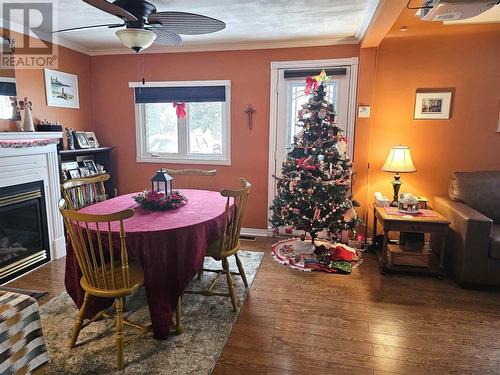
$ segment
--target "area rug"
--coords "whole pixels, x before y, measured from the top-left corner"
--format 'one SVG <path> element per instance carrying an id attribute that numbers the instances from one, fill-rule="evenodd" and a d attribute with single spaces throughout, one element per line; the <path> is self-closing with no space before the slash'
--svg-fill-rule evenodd
<path id="1" fill-rule="evenodd" d="M 14 292 L 15 293 L 24 294 L 36 299 L 37 301 L 42 299 L 43 298 L 48 295 L 48 292 L 44 291 L 35 290 L 18 288 L 6 287 L 1 286 L 3 287 L 0 287 L 0 291 Z"/>
<path id="2" fill-rule="evenodd" d="M 73 302 L 66 291 L 41 307 L 40 313 L 44 335 L 51 360 L 46 369 L 46 374 L 210 374 L 225 344 L 248 291 L 244 287 L 241 277 L 234 274 L 233 278 L 239 302 L 238 312 L 232 312 L 230 297 L 208 297 L 200 295 L 186 294 L 183 299 L 184 332 L 180 335 L 173 334 L 167 341 L 156 341 L 150 333 L 125 345 L 124 356 L 125 367 L 123 372 L 116 369 L 116 359 L 114 323 L 108 319 L 94 323 L 83 329 L 78 340 L 78 346 L 71 350 L 68 349 L 70 333 L 77 311 Z M 135 295 L 127 299 L 127 312 L 124 316 L 135 322 L 146 325 L 150 322 L 144 288 Z M 263 252 L 239 251 L 239 255 L 244 267 L 250 288 L 264 256 Z M 215 274 L 206 271 L 201 281 L 194 279 L 188 289 L 206 288 Z M 205 262 L 205 268 L 217 269 L 222 267 L 220 263 L 208 258 Z M 227 292 L 225 277 L 221 277 L 217 290 Z M 137 331 L 124 326 L 125 339 Z M 237 272 L 237 267 L 232 256 L 230 262 L 231 270 Z"/>
<path id="3" fill-rule="evenodd" d="M 307 272 L 318 271 L 332 273 L 350 274 L 355 269 L 363 262 L 361 251 L 340 243 L 335 243 L 319 240 L 314 241 L 316 246 L 312 245 L 310 239 L 304 241 L 297 238 L 291 238 L 275 243 L 272 247 L 272 255 L 274 260 L 281 264 L 286 265 L 293 269 Z"/>

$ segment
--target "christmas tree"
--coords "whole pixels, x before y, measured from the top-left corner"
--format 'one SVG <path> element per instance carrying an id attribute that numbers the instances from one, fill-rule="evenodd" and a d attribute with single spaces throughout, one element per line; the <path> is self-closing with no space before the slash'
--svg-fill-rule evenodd
<path id="1" fill-rule="evenodd" d="M 277 195 L 271 207 L 273 213 L 271 221 L 273 227 L 287 226 L 309 233 L 313 243 L 318 233 L 325 229 L 331 234 L 334 239 L 339 239 L 343 230 L 354 229 L 358 217 L 353 207 L 358 205 L 349 197 L 352 173 L 352 163 L 347 156 L 347 141 L 340 128 L 336 125 L 334 105 L 325 98 L 328 78 L 323 70 L 319 76 L 307 77 L 305 95 L 313 94 L 299 112 L 297 125 L 303 128 L 295 137 L 291 148 L 283 164 L 281 177 L 277 177 Z"/>

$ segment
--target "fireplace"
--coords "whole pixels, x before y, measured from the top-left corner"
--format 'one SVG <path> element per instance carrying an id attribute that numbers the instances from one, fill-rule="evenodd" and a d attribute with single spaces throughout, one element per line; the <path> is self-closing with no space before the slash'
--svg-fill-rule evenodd
<path id="1" fill-rule="evenodd" d="M 44 186 L 44 181 L 36 181 L 0 188 L 0 285 L 43 264 L 50 260 L 50 250 Z"/>

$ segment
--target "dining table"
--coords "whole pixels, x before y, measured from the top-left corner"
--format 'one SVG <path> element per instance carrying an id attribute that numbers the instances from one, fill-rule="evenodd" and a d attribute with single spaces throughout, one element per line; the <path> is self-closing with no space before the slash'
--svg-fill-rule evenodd
<path id="1" fill-rule="evenodd" d="M 127 248 L 129 259 L 138 262 L 144 271 L 144 283 L 154 336 L 155 339 L 163 340 L 169 337 L 173 313 L 180 297 L 187 286 L 203 265 L 205 252 L 208 245 L 220 238 L 227 199 L 218 192 L 202 190 L 184 189 L 179 191 L 188 199 L 182 207 L 165 211 L 152 211 L 143 209 L 133 200 L 134 193 L 115 197 L 81 209 L 80 213 L 103 215 L 131 208 L 135 210 L 135 215 L 124 221 Z M 67 248 L 65 278 L 65 288 L 79 309 L 82 305 L 85 292 L 80 285 L 81 273 L 70 241 L 68 241 Z M 102 310 L 112 305 L 114 300 L 92 297 L 85 315 L 88 320 Z M 119 226 L 112 226 L 112 236 L 119 238 Z"/>

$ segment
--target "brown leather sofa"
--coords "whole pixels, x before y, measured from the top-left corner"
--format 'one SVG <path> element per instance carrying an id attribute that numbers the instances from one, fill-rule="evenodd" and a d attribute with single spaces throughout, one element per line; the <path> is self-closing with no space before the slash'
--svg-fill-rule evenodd
<path id="1" fill-rule="evenodd" d="M 433 207 L 450 221 L 450 234 L 447 241 L 447 253 L 448 265 L 462 286 L 468 286 L 476 284 L 489 285 L 500 285 L 500 171 L 480 171 L 476 172 L 457 172 L 453 175 L 449 188 L 449 197 L 435 197 Z"/>

